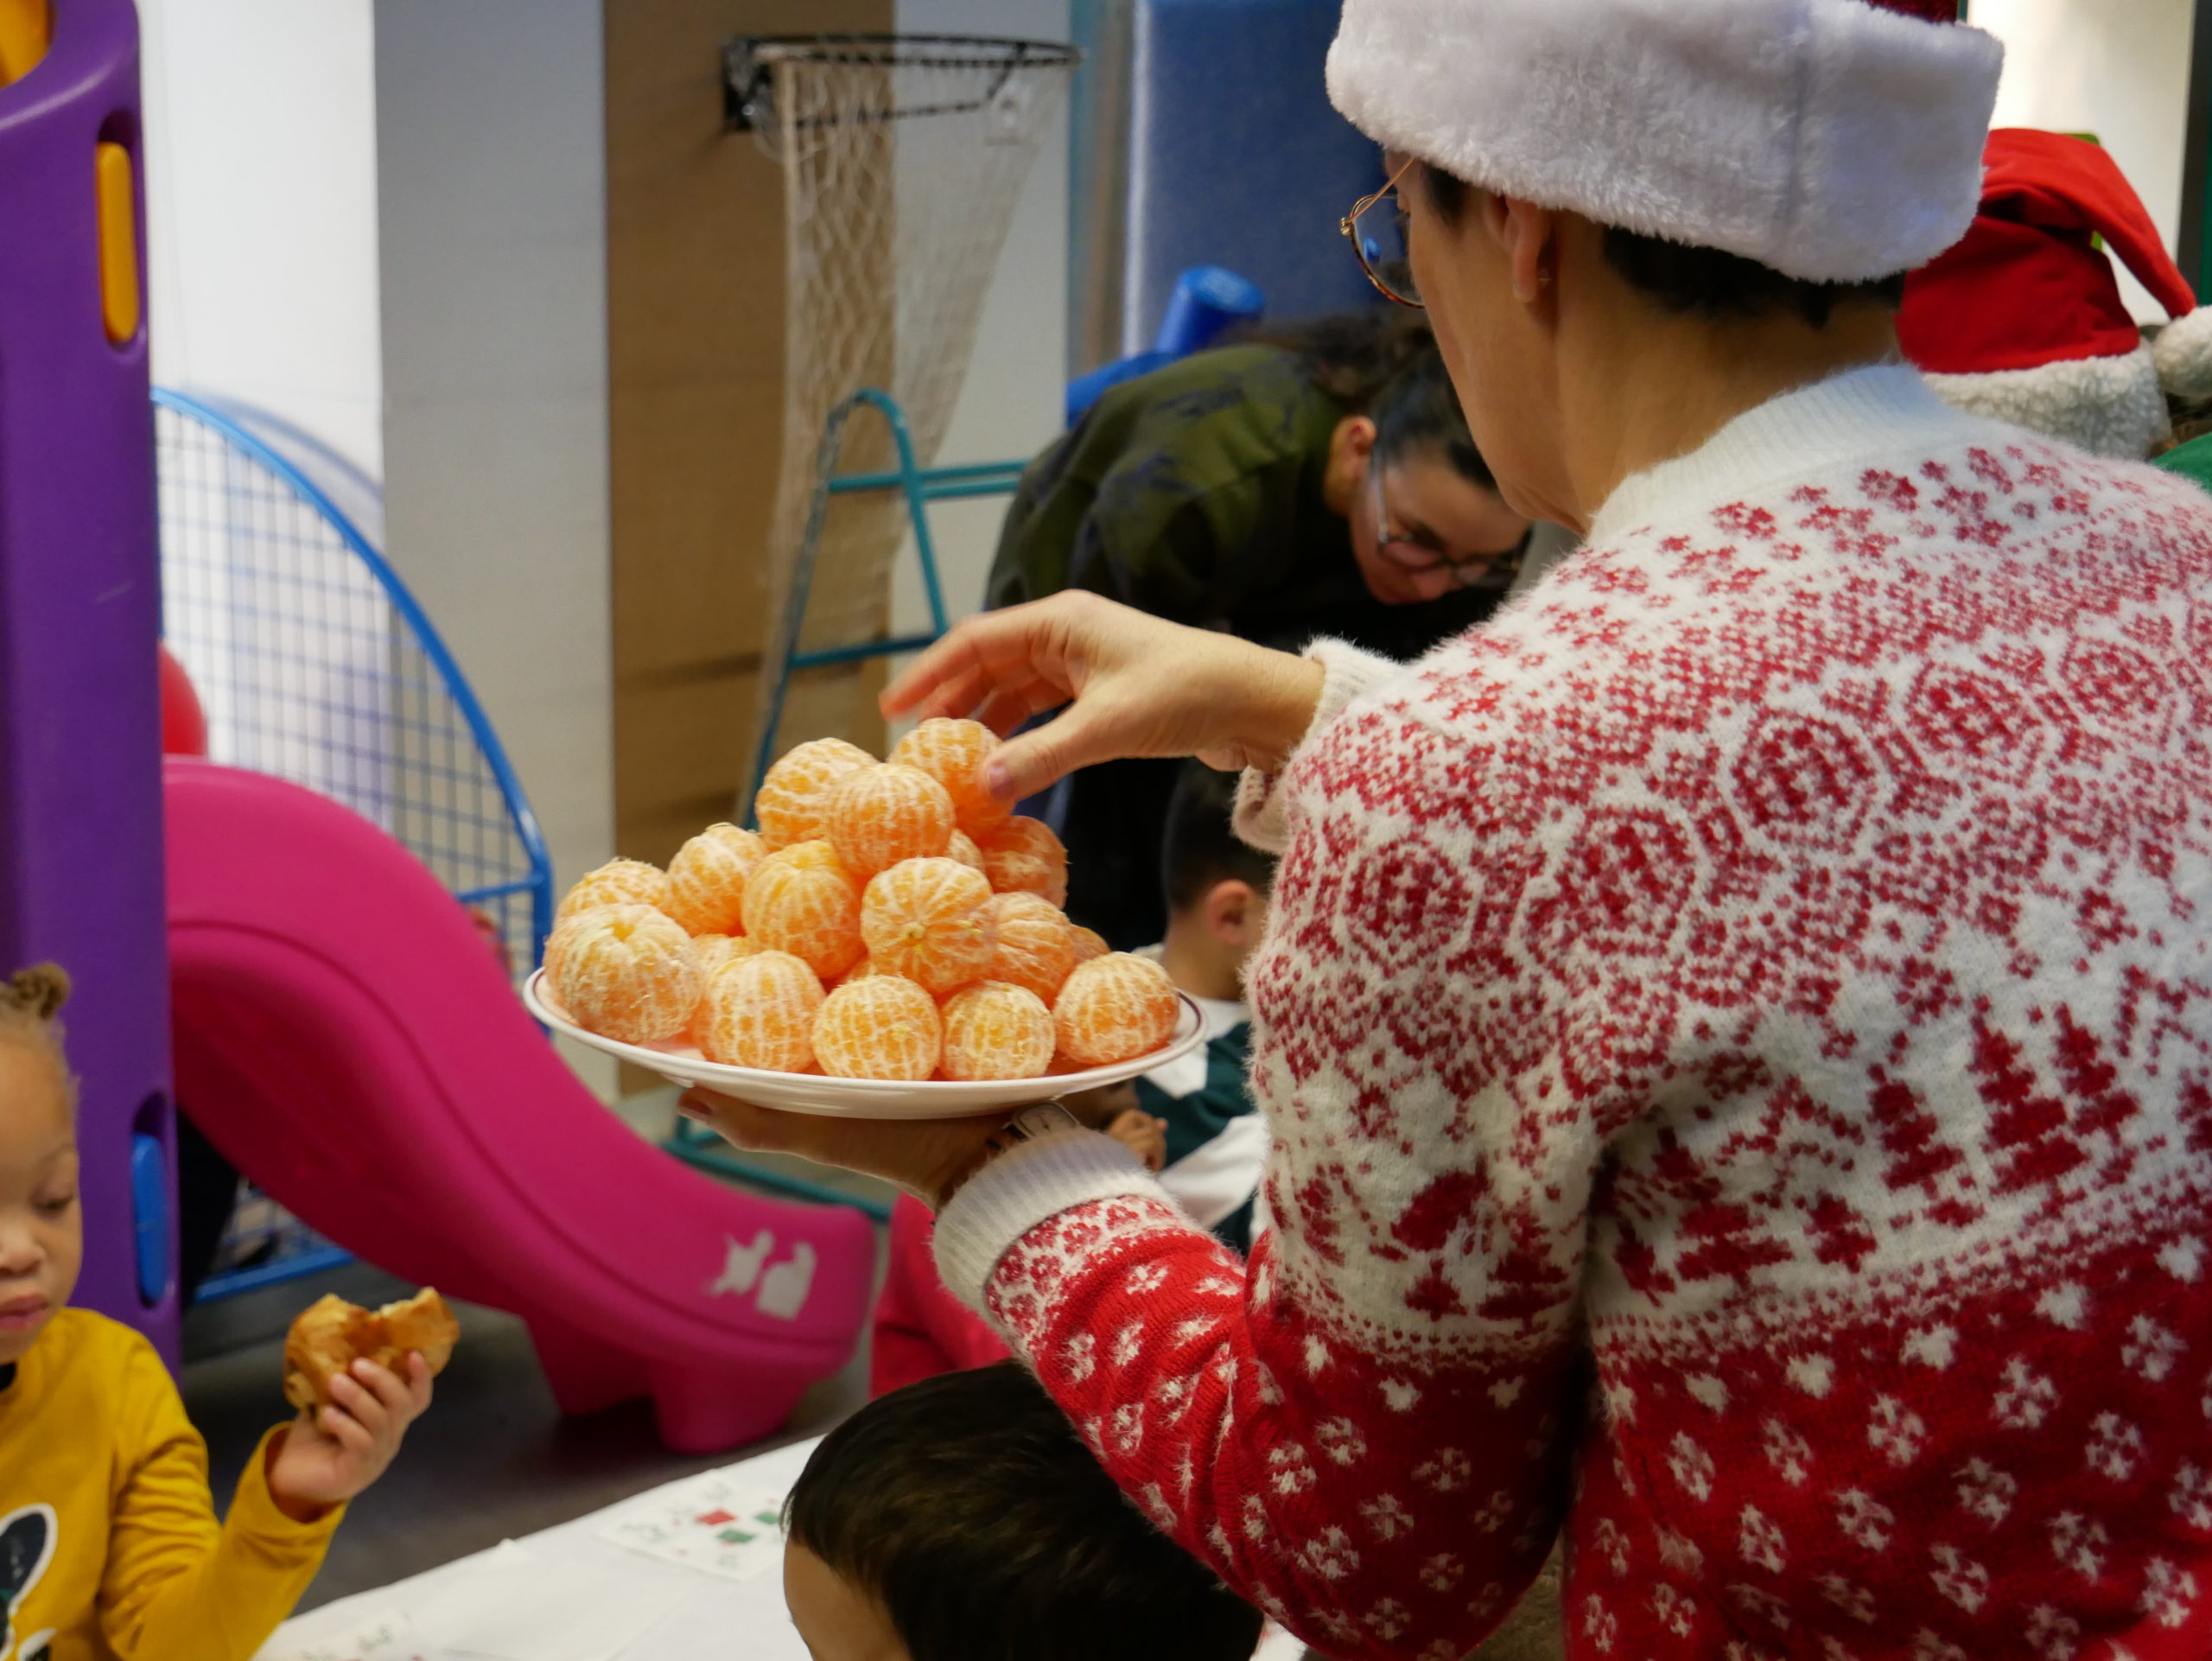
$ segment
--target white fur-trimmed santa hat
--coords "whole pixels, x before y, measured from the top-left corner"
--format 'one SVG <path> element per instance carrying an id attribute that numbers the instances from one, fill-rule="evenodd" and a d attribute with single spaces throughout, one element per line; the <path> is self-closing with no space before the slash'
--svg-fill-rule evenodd
<path id="1" fill-rule="evenodd" d="M 2003 50 L 1993 36 L 1955 22 L 1955 0 L 1346 0 L 1327 68 L 1335 105 L 1366 135 L 1471 183 L 1645 234 L 1736 253 L 1804 280 L 1855 283 L 1893 276 L 1928 261 L 1965 232 L 1980 196 L 1981 150 L 1994 102 Z"/>
<path id="2" fill-rule="evenodd" d="M 2095 454 L 2138 461 L 2170 432 L 2166 393 L 2199 401 L 2212 396 L 2212 311 L 2199 306 L 2136 192 L 2105 150 L 2085 138 L 2028 129 L 1999 129 L 1987 141 L 1982 206 L 1964 239 L 1908 279 L 1897 328 L 1901 343 L 1938 392 L 1956 405 L 2071 442 Z M 2123 302 L 2107 250 L 2118 257 L 2173 319 L 2149 346 Z"/>

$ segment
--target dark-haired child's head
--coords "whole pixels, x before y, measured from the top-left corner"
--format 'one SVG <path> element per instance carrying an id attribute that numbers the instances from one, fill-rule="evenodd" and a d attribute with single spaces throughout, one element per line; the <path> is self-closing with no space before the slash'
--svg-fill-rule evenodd
<path id="1" fill-rule="evenodd" d="M 1185 763 L 1170 800 L 1162 851 L 1162 877 L 1169 921 L 1164 958 L 1172 977 L 1192 995 L 1232 1000 L 1241 997 L 1242 969 L 1263 934 L 1275 861 L 1238 839 L 1232 827 L 1237 775 L 1218 772 L 1194 760 Z"/>
<path id="2" fill-rule="evenodd" d="M 811 1456 L 788 1502 L 785 1591 L 792 1618 L 816 1661 L 1248 1661 L 1257 1643 L 1262 1618 L 1148 1522 L 1120 1492 L 1035 1379 L 1013 1363 L 938 1376 L 876 1399 L 827 1436 Z"/>
<path id="3" fill-rule="evenodd" d="M 67 995 L 67 977 L 50 965 L 41 965 L 0 983 L 0 1366 L 18 1362 L 74 1289 L 83 1253 L 81 1215 L 78 1201 L 78 1157 L 74 1131 L 75 1084 L 63 1055 L 57 1015 Z"/>

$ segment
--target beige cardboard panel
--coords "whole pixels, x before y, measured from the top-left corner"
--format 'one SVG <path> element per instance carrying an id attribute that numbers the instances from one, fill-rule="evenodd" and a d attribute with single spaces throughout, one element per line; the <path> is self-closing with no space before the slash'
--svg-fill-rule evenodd
<path id="1" fill-rule="evenodd" d="M 613 653 L 617 841 L 626 855 L 662 861 L 702 825 L 728 816 L 750 769 L 744 742 L 756 697 L 765 597 L 760 570 L 772 510 L 784 413 L 782 173 L 750 138 L 721 130 L 720 46 L 730 34 L 890 29 L 894 16 L 887 0 L 606 0 L 606 27 Z M 880 729 L 855 738 L 880 742 Z"/>

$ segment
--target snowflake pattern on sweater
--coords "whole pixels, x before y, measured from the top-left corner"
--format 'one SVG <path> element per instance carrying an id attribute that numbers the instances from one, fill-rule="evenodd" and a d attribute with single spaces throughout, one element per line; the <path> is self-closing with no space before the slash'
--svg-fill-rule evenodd
<path id="1" fill-rule="evenodd" d="M 1228 1581 L 1329 1654 L 1451 1661 L 1497 1623 L 1566 1521 L 1567 1643 L 1576 1657 L 2147 1661 L 2212 1650 L 2212 506 L 2190 486 L 1937 411 L 1910 372 L 1885 368 L 1777 401 L 1710 474 L 1797 449 L 1815 461 L 1699 500 L 1697 466 L 1650 485 L 1640 522 L 1601 519 L 1589 546 L 1500 620 L 1376 682 L 1308 739 L 1268 803 L 1289 828 L 1268 939 L 1253 967 L 1254 1088 L 1278 1138 L 1268 1191 L 1277 1228 L 1246 1271 L 1157 1198 L 1134 1193 L 1060 1211 L 997 1258 L 988 1303 L 1126 1488 Z"/>

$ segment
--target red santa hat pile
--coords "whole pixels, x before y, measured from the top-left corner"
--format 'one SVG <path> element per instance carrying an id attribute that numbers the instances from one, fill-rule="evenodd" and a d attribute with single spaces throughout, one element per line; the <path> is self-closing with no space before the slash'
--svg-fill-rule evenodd
<path id="1" fill-rule="evenodd" d="M 1891 277 L 1929 262 L 1966 232 L 1980 193 L 1980 161 L 2003 56 L 1993 36 L 1956 22 L 1953 0 L 1346 0 L 1327 69 L 1335 105 L 1367 135 L 1471 183 L 1646 234 L 1737 253 L 1805 280 L 1850 282 Z"/>
<path id="2" fill-rule="evenodd" d="M 1940 393 L 1958 405 L 2069 441 L 2101 455 L 2139 459 L 2170 432 L 2165 393 L 2196 400 L 2212 396 L 2212 321 L 2168 254 L 2144 205 L 2108 154 L 2090 141 L 2033 130 L 2002 129 L 1989 135 L 1980 209 L 1963 239 L 1909 278 L 1898 325 L 1901 344 Z M 2099 236 L 2173 319 L 2149 345 L 2123 302 L 2110 259 L 2092 240 Z"/>

